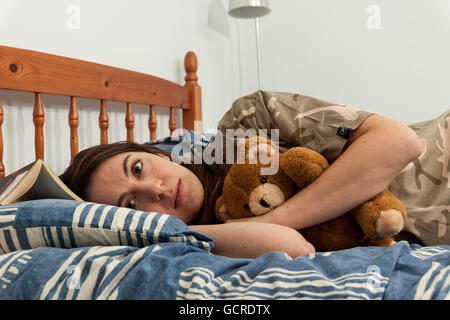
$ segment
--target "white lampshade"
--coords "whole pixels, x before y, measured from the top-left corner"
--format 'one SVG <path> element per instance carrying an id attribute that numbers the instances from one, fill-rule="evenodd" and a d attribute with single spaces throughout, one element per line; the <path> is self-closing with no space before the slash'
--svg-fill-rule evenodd
<path id="1" fill-rule="evenodd" d="M 230 0 L 229 9 L 228 14 L 233 17 L 238 18 L 256 18 L 264 16 L 270 13 L 270 10 L 268 0 Z"/>

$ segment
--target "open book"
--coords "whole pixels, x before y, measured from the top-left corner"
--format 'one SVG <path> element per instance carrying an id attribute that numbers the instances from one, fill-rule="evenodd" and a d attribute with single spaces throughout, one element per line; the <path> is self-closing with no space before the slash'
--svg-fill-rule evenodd
<path id="1" fill-rule="evenodd" d="M 41 199 L 47 199 L 51 198 L 56 199 L 65 199 L 83 201 L 67 187 L 43 160 L 38 159 L 34 162 L 12 173 L 6 177 L 0 180 L 0 205 L 5 205 L 14 202 Z"/>

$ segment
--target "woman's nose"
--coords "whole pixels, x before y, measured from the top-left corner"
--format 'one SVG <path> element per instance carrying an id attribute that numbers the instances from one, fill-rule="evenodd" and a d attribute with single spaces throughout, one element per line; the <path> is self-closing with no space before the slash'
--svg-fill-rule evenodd
<path id="1" fill-rule="evenodd" d="M 163 195 L 163 187 L 164 189 L 163 181 L 159 179 L 149 179 L 147 180 L 142 182 L 140 186 L 140 191 L 143 195 L 144 197 L 148 198 L 152 201 L 160 201 Z"/>

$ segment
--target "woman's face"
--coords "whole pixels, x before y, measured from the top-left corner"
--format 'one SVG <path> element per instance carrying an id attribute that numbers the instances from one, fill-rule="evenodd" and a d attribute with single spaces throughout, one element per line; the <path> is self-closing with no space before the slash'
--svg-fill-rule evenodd
<path id="1" fill-rule="evenodd" d="M 130 208 L 143 211 L 167 213 L 182 220 L 186 223 L 190 223 L 200 211 L 204 198 L 204 189 L 199 179 L 188 169 L 171 161 L 168 157 L 144 152 L 126 152 L 109 158 L 101 163 L 94 172 L 87 189 L 88 201 Z"/>

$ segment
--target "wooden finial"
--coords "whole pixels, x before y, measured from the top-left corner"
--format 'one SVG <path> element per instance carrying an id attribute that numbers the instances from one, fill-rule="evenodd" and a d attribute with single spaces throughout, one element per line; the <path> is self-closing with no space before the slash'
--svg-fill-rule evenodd
<path id="1" fill-rule="evenodd" d="M 192 82 L 196 84 L 198 80 L 198 78 L 196 74 L 198 66 L 197 62 L 197 58 L 194 52 L 188 52 L 185 57 L 184 64 L 186 74 L 185 78 L 186 84 L 192 83 Z"/>
<path id="2" fill-rule="evenodd" d="M 193 130 L 200 131 L 203 129 L 198 125 L 202 118 L 201 90 L 201 88 L 198 83 L 198 78 L 196 74 L 198 65 L 196 56 L 194 52 L 188 52 L 185 57 L 185 69 L 186 73 L 185 80 L 185 86 L 188 90 L 189 98 L 187 105 L 187 109 L 183 109 L 183 127 L 188 130 Z"/>

